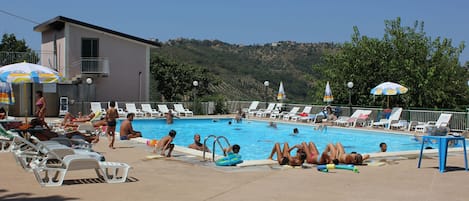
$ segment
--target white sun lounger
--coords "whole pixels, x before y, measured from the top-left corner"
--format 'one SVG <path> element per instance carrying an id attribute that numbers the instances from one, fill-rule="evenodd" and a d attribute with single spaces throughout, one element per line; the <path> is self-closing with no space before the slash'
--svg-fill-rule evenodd
<path id="1" fill-rule="evenodd" d="M 402 112 L 402 108 L 393 108 L 391 113 L 388 119 L 382 119 L 378 122 L 374 122 L 373 121 L 372 126 L 382 126 L 390 130 L 391 124 L 396 123 L 399 121 Z"/>
<path id="2" fill-rule="evenodd" d="M 283 115 L 283 120 L 288 120 L 292 117 L 296 115 L 297 115 L 298 111 L 299 111 L 300 107 L 293 107 L 290 112 L 287 112 L 289 113 Z"/>
<path id="3" fill-rule="evenodd" d="M 174 105 L 174 109 L 178 114 L 178 116 L 181 116 L 181 114 L 184 114 L 184 116 L 193 116 L 193 112 L 185 108 L 184 107 L 182 104 L 174 104 L 173 107 Z"/>
<path id="4" fill-rule="evenodd" d="M 100 112 L 103 116 L 104 115 L 106 114 L 106 110 L 101 107 L 101 103 L 99 102 L 92 102 L 90 103 L 91 107 L 91 111 L 95 113 L 96 113 Z"/>
<path id="5" fill-rule="evenodd" d="M 33 168 L 34 175 L 41 186 L 61 186 L 68 171 L 94 169 L 98 177 L 104 179 L 108 183 L 121 183 L 126 181 L 128 173 L 130 167 L 128 164 L 115 162 L 101 162 L 91 157 L 84 155 L 72 154 L 74 155 L 67 155 L 63 158 L 57 155 L 55 152 L 48 150 L 48 154 L 40 164 Z M 57 164 L 51 164 L 47 163 L 49 158 L 57 160 L 60 162 Z"/>
<path id="6" fill-rule="evenodd" d="M 158 107 L 159 112 L 164 115 L 165 115 L 171 111 L 168 109 L 167 105 L 163 104 L 159 104 Z M 177 115 L 177 112 L 173 111 L 170 112 L 173 114 L 173 115 Z"/>
<path id="7" fill-rule="evenodd" d="M 140 109 L 137 109 L 135 103 L 127 103 L 125 104 L 127 112 L 128 113 L 134 113 L 135 115 L 135 117 L 143 117 L 143 113 L 144 114 Z"/>
<path id="8" fill-rule="evenodd" d="M 419 125 L 415 126 L 415 131 L 421 132 L 425 132 L 431 127 L 436 127 L 438 128 L 443 127 L 447 127 L 452 116 L 452 114 L 442 113 L 439 117 L 437 121 L 429 121 L 424 124 Z"/>
<path id="9" fill-rule="evenodd" d="M 296 115 L 292 116 L 291 119 L 292 121 L 305 120 L 310 120 L 309 115 L 312 109 L 312 106 L 305 106 L 305 108 L 303 110 L 300 114 L 306 114 L 309 116 L 304 116 Z"/>
<path id="10" fill-rule="evenodd" d="M 152 108 L 150 104 L 141 104 L 142 110 L 145 114 L 150 114 L 150 117 L 160 117 L 161 115 L 156 109 Z"/>
<path id="11" fill-rule="evenodd" d="M 361 117 L 366 116 L 366 118 L 370 115 L 372 111 L 370 110 L 357 110 L 349 117 L 345 116 L 341 116 L 335 121 L 333 122 L 337 125 L 347 126 L 351 126 L 355 127 L 358 123 L 362 123 L 367 120 L 366 119 Z"/>
<path id="12" fill-rule="evenodd" d="M 268 109 L 261 109 L 256 112 L 256 116 L 259 117 L 266 117 L 267 115 L 271 115 L 271 113 L 272 113 L 274 109 L 276 104 L 274 103 L 269 103 L 268 107 L 266 108 Z"/>

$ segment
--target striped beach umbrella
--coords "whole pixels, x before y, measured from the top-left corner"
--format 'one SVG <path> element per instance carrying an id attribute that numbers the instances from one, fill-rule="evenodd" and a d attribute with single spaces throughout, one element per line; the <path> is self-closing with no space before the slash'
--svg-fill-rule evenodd
<path id="1" fill-rule="evenodd" d="M 325 90 L 325 94 L 323 98 L 323 101 L 326 102 L 330 103 L 331 102 L 334 100 L 331 89 L 329 83 L 330 82 L 327 82 Z"/>
<path id="2" fill-rule="evenodd" d="M 59 81 L 60 77 L 57 72 L 47 67 L 35 64 L 23 62 L 12 64 L 0 67 L 0 80 L 4 82 L 11 83 L 56 83 Z"/>
<path id="3" fill-rule="evenodd" d="M 371 94 L 376 95 L 384 95 L 388 96 L 387 99 L 387 107 L 389 107 L 389 96 L 394 95 L 405 94 L 408 90 L 409 89 L 399 84 L 391 82 L 384 82 L 375 87 L 371 90 Z"/>
<path id="4" fill-rule="evenodd" d="M 0 104 L 2 104 L 11 105 L 15 103 L 15 100 L 12 88 L 10 83 L 2 82 L 0 82 Z"/>

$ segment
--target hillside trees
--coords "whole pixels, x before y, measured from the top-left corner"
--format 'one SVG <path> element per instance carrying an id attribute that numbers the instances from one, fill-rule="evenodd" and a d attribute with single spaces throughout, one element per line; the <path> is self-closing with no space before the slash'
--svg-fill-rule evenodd
<path id="1" fill-rule="evenodd" d="M 192 91 L 197 91 L 197 96 L 207 95 L 210 94 L 209 87 L 210 84 L 217 84 L 218 81 L 214 78 L 213 74 L 206 69 L 192 65 L 188 65 L 186 64 L 173 62 L 158 56 L 153 56 L 151 60 L 151 73 L 156 85 L 157 91 L 161 93 L 165 101 L 179 101 L 183 100 L 185 96 L 193 96 Z M 198 81 L 198 85 L 197 90 L 194 90 L 193 81 Z"/>
<path id="2" fill-rule="evenodd" d="M 380 39 L 367 37 L 361 35 L 357 27 L 354 27 L 354 32 L 350 42 L 343 43 L 341 51 L 324 56 L 321 63 L 313 66 L 313 70 L 319 73 L 322 81 L 320 85 L 316 85 L 317 93 L 315 94 L 318 98 L 323 96 L 325 82 L 329 80 L 337 103 L 348 103 L 348 89 L 345 85 L 349 81 L 353 82 L 352 96 L 353 104 L 358 105 L 382 105 L 385 99 L 384 97 L 374 97 L 370 94 L 370 90 L 380 83 L 388 81 L 399 83 L 409 88 L 408 93 L 397 97 L 391 97 L 394 104 L 411 107 L 448 108 L 456 108 L 468 104 L 468 97 L 469 89 L 467 85 L 468 72 L 460 66 L 458 59 L 460 54 L 464 48 L 464 42 L 457 47 L 453 47 L 450 39 L 437 37 L 433 40 L 424 33 L 424 23 L 416 21 L 413 27 L 402 26 L 400 18 L 385 21 L 385 35 Z"/>

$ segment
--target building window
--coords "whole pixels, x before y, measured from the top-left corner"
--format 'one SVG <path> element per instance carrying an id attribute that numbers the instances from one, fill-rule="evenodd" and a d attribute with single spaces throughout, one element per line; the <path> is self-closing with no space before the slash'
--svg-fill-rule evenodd
<path id="1" fill-rule="evenodd" d="M 82 72 L 86 73 L 90 73 L 97 72 L 98 70 L 99 44 L 99 40 L 96 38 L 82 38 L 82 46 L 81 50 L 82 64 Z"/>

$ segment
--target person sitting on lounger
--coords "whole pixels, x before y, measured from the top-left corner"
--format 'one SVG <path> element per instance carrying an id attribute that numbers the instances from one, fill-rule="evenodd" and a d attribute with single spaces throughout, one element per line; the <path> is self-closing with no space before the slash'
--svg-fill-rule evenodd
<path id="1" fill-rule="evenodd" d="M 332 164 L 334 158 L 329 154 L 327 147 L 326 150 L 320 156 L 319 152 L 316 146 L 313 142 L 309 142 L 309 144 L 306 144 L 306 142 L 302 142 L 302 146 L 304 151 L 305 151 L 306 157 L 306 162 L 310 164 Z"/>
<path id="2" fill-rule="evenodd" d="M 171 154 L 174 148 L 174 144 L 172 143 L 174 139 L 176 136 L 176 132 L 175 130 L 171 130 L 168 135 L 164 137 L 160 140 L 158 142 L 155 146 L 155 148 L 153 152 L 158 154 L 158 153 L 163 156 L 165 156 L 165 151 L 168 150 L 166 157 L 171 157 Z"/>
<path id="3" fill-rule="evenodd" d="M 306 155 L 301 145 L 296 145 L 290 148 L 288 144 L 289 143 L 284 143 L 283 151 L 281 148 L 279 143 L 276 143 L 273 148 L 271 153 L 268 159 L 272 160 L 274 154 L 277 154 L 277 160 L 279 164 L 280 165 L 301 166 L 305 160 L 306 159 Z M 296 156 L 291 156 L 290 152 L 296 148 L 297 150 Z"/>
<path id="4" fill-rule="evenodd" d="M 194 143 L 189 145 L 188 147 L 192 149 L 195 149 L 196 150 L 210 152 L 210 149 L 200 142 L 200 136 L 199 134 L 195 134 L 194 137 Z"/>
<path id="5" fill-rule="evenodd" d="M 328 145 L 328 147 L 331 147 L 331 153 L 335 153 L 335 158 L 333 159 L 337 159 L 337 162 L 340 163 L 349 164 L 360 165 L 364 162 L 363 161 L 368 159 L 369 157 L 369 155 L 362 155 L 355 152 L 353 152 L 350 154 L 346 154 L 345 150 L 342 144 L 338 142 L 335 146 L 331 144 Z"/>

